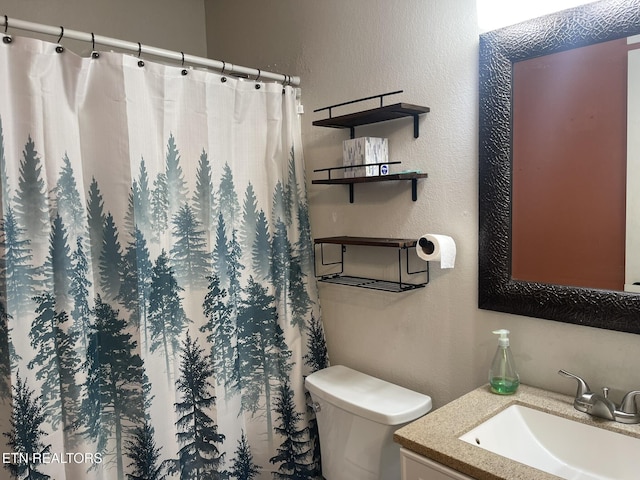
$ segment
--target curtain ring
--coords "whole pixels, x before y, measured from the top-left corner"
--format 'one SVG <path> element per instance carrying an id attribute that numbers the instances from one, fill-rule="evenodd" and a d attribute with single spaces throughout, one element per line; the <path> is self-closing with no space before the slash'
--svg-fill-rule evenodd
<path id="1" fill-rule="evenodd" d="M 258 69 L 258 76 L 256 77 L 255 82 L 258 82 L 261 76 L 261 71 L 262 70 Z M 261 88 L 260 84 L 258 83 L 255 84 L 255 89 L 258 90 Z"/>
<path id="2" fill-rule="evenodd" d="M 8 44 L 10 44 L 12 41 L 12 37 L 7 33 L 8 29 L 8 16 L 6 15 L 4 15 L 5 23 L 5 27 L 3 39 L 2 38 L 3 43 Z"/>
<path id="3" fill-rule="evenodd" d="M 184 52 L 180 52 L 182 56 L 182 67 L 184 67 L 185 57 Z M 188 74 L 188 70 L 183 68 L 181 72 L 182 75 L 185 76 Z"/>
<path id="4" fill-rule="evenodd" d="M 140 42 L 136 42 L 138 43 L 138 55 L 139 61 L 138 59 L 137 65 L 142 68 L 145 64 L 143 60 L 140 59 L 141 54 L 142 50 L 142 46 Z"/>
<path id="5" fill-rule="evenodd" d="M 182 75 L 185 76 L 188 74 L 188 70 L 184 68 L 183 68 L 181 72 Z M 182 58 L 182 67 L 184 67 L 185 58 L 184 53 L 185 52 L 181 52 Z"/>
<path id="6" fill-rule="evenodd" d="M 95 59 L 99 58 L 100 54 L 95 49 L 95 36 L 93 32 L 91 33 L 92 41 L 92 49 L 91 56 L 94 60 Z"/>
<path id="7" fill-rule="evenodd" d="M 64 35 L 64 27 L 62 26 L 60 26 L 61 31 L 58 39 L 57 42 L 59 44 L 62 39 Z M 60 45 L 57 45 L 54 50 L 58 53 L 63 53 L 64 51 L 64 47 Z"/>
<path id="8" fill-rule="evenodd" d="M 227 78 L 224 75 L 226 67 L 226 62 L 224 61 L 222 61 L 223 65 L 221 73 L 223 75 L 220 80 L 221 80 L 222 83 L 226 83 L 227 82 Z"/>

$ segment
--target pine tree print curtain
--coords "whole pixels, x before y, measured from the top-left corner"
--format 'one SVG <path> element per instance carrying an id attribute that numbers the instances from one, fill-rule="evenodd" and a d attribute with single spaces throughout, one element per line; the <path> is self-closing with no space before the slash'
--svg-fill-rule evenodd
<path id="1" fill-rule="evenodd" d="M 158 64 L 115 53 L 101 53 L 98 58 L 83 58 L 41 40 L 14 37 L 13 43 L 0 43 L 0 163 L 1 173 L 0 272 L 0 406 L 3 437 L 1 478 L 70 480 L 87 479 L 306 479 L 318 476 L 319 454 L 315 421 L 307 406 L 303 376 L 327 365 L 327 359 L 312 268 L 312 252 L 295 89 L 272 83 L 257 83 L 208 72 Z"/>

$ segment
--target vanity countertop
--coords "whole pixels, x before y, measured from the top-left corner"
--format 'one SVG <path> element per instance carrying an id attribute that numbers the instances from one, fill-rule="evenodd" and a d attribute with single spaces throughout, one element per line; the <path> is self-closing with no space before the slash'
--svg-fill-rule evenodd
<path id="1" fill-rule="evenodd" d="M 557 479 L 557 477 L 459 440 L 460 436 L 502 410 L 514 404 L 523 405 L 587 424 L 640 438 L 640 425 L 628 425 L 594 418 L 573 408 L 573 397 L 543 390 L 522 384 L 514 395 L 502 396 L 491 393 L 488 385 L 476 389 L 444 406 L 397 430 L 394 435 L 394 440 L 405 448 L 446 466 L 479 480 L 538 480 Z"/>

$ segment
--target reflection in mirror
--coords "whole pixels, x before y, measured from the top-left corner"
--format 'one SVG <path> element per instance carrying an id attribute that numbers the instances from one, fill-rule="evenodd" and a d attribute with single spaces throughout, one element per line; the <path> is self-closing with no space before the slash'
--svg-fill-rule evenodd
<path id="1" fill-rule="evenodd" d="M 628 75 L 627 148 L 627 197 L 626 220 L 625 291 L 640 293 L 640 36 L 630 38 L 630 42 L 639 48 L 629 51 Z"/>
<path id="2" fill-rule="evenodd" d="M 624 254 L 617 253 L 618 259 L 597 267 L 593 261 L 602 236 L 608 233 L 599 231 L 589 221 L 580 227 L 579 240 L 593 250 L 588 256 L 587 269 L 592 268 L 600 279 L 605 268 L 618 269 L 616 285 L 580 285 L 575 279 L 563 280 L 544 278 L 527 279 L 515 270 L 523 256 L 512 248 L 522 239 L 515 237 L 515 227 L 528 224 L 528 218 L 520 218 L 519 208 L 533 202 L 517 199 L 516 148 L 520 148 L 516 127 L 517 89 L 514 79 L 517 64 L 534 59 L 640 34 L 640 0 L 604 0 L 483 34 L 480 39 L 480 162 L 479 301 L 480 308 L 622 331 L 640 333 L 640 295 L 614 291 L 622 290 L 625 280 L 621 273 Z M 600 170 L 581 169 L 579 164 L 568 167 L 573 177 L 586 176 L 580 188 L 589 192 L 592 198 L 601 195 L 609 167 L 607 158 L 612 150 L 608 147 L 601 151 Z M 607 97 L 592 92 L 590 101 L 582 104 L 582 116 L 564 126 L 570 130 L 587 130 L 597 110 L 607 106 Z M 526 233 L 536 244 L 560 242 L 555 236 L 558 226 L 552 224 Z M 544 149 L 551 138 L 568 136 L 554 129 L 542 133 L 534 143 L 534 151 Z M 606 181 L 613 184 L 624 211 L 625 171 Z M 555 187 L 560 191 L 561 198 L 551 203 L 552 211 L 566 208 L 571 203 L 564 182 Z M 542 129 L 550 123 L 549 108 L 530 126 Z M 533 183 L 538 199 L 542 198 L 549 184 Z M 525 120 L 536 106 L 523 103 Z M 575 83 L 561 97 L 571 96 L 579 89 Z M 605 140 L 599 140 L 588 149 L 599 150 Z M 624 232 L 624 213 L 620 214 L 619 227 Z M 611 141 L 620 143 L 627 136 L 623 129 L 622 136 Z M 624 248 L 624 238 L 617 240 L 617 249 Z M 534 169 L 528 172 L 527 179 L 541 164 L 534 164 Z M 547 162 L 559 169 L 559 163 Z M 622 142 L 621 150 L 626 151 L 626 144 Z M 572 242 L 567 251 L 578 245 Z M 593 76 L 584 72 L 580 76 Z M 571 211 L 568 218 L 577 214 Z M 627 81 L 625 72 L 623 88 Z"/>
<path id="3" fill-rule="evenodd" d="M 628 42 L 623 38 L 515 62 L 513 66 L 513 124 L 512 275 L 514 279 L 563 285 L 616 290 L 624 290 L 626 156 L 627 68 Z"/>

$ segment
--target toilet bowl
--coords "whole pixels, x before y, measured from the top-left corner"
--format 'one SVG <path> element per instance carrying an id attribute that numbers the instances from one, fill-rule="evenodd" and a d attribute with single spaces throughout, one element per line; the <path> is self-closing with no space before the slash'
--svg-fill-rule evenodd
<path id="1" fill-rule="evenodd" d="M 344 366 L 336 365 L 313 373 L 306 378 L 305 383 L 314 404 L 319 432 L 323 475 L 326 480 L 400 480 L 400 464 L 399 445 L 393 442 L 393 433 L 402 426 L 426 414 L 433 407 L 430 397 L 351 369 Z"/>

